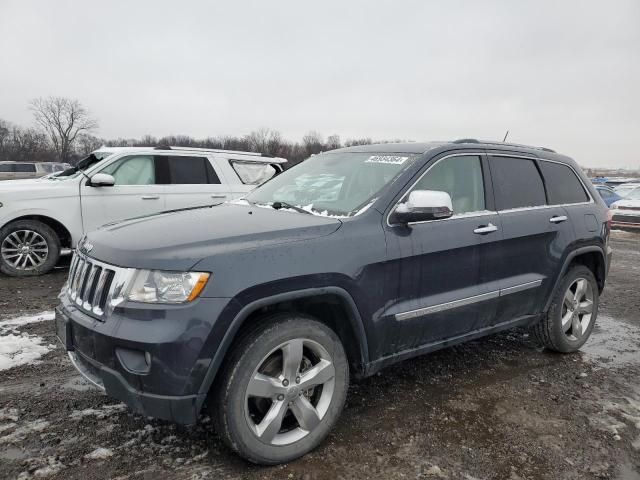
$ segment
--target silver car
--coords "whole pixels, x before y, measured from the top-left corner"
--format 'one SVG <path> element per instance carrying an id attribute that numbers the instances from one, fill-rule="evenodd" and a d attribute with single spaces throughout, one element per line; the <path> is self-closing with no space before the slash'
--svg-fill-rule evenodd
<path id="1" fill-rule="evenodd" d="M 46 175 L 63 171 L 66 169 L 71 167 L 71 165 L 65 163 L 49 162 L 26 162 L 0 161 L 0 180 L 8 180 L 23 179 L 38 178 Z"/>

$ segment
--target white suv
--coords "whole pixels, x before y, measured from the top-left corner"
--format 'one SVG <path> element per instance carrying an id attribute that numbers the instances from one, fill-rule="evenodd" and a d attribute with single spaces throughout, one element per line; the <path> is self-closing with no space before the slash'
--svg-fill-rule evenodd
<path id="1" fill-rule="evenodd" d="M 280 173 L 285 159 L 265 157 L 258 153 L 176 147 L 127 147 L 109 148 L 103 147 L 79 162 L 77 166 L 58 174 L 39 179 L 6 181 L 0 184 L 0 271 L 8 275 L 17 276 L 42 274 L 52 269 L 62 255 L 69 254 L 83 234 L 108 223 L 165 211 L 217 204 L 243 196 L 257 185 Z"/>

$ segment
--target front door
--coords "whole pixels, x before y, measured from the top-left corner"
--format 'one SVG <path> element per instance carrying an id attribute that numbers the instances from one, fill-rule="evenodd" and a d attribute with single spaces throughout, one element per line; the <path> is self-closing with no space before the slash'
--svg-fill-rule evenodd
<path id="1" fill-rule="evenodd" d="M 81 199 L 83 227 L 85 232 L 93 230 L 107 223 L 159 212 L 165 210 L 165 186 L 157 183 L 156 159 L 151 155 L 130 155 L 114 161 L 99 172 L 113 175 L 116 185 L 108 187 L 94 187 L 87 185 L 87 180 L 81 183 Z"/>
<path id="2" fill-rule="evenodd" d="M 384 331 L 393 336 L 386 355 L 438 342 L 484 328 L 491 323 L 498 294 L 496 285 L 484 279 L 483 270 L 489 267 L 486 260 L 493 258 L 501 237 L 499 217 L 493 210 L 492 200 L 487 183 L 489 179 L 486 162 L 482 154 L 455 154 L 437 160 L 406 193 L 400 203 L 414 190 L 426 190 L 445 191 L 451 195 L 454 215 L 447 219 L 420 222 L 407 225 L 384 225 L 388 251 L 387 277 L 388 291 L 392 293 L 383 320 L 386 324 Z"/>

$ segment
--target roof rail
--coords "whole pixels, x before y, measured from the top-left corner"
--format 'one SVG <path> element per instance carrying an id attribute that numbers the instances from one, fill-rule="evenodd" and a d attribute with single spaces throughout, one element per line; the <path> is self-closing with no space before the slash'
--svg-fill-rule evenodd
<path id="1" fill-rule="evenodd" d="M 476 139 L 468 138 L 461 139 L 455 140 L 450 143 L 458 144 L 467 143 L 471 143 L 489 145 L 497 145 L 518 147 L 544 151 L 552 153 L 556 153 L 556 151 L 546 147 L 532 146 L 513 143 L 494 141 L 481 141 Z"/>
<path id="2" fill-rule="evenodd" d="M 188 147 L 172 146 L 168 148 L 171 150 L 181 150 L 201 152 L 206 152 L 225 153 L 246 155 L 253 156 L 262 156 L 262 154 L 258 152 L 250 152 L 233 150 L 217 149 L 210 148 Z"/>

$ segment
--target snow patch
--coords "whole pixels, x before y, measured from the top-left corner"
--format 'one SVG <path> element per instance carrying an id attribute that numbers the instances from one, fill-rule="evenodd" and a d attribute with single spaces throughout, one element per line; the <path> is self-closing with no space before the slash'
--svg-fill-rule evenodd
<path id="1" fill-rule="evenodd" d="M 95 449 L 95 450 L 84 456 L 85 459 L 93 460 L 97 460 L 109 458 L 109 457 L 113 456 L 113 450 L 101 447 L 100 447 Z"/>
<path id="2" fill-rule="evenodd" d="M 5 329 L 8 327 L 12 327 L 23 326 L 28 324 L 54 320 L 56 314 L 52 311 L 45 311 L 32 315 L 26 316 L 22 316 L 14 318 L 4 320 L 0 320 L 0 329 Z"/>
<path id="3" fill-rule="evenodd" d="M 25 423 L 24 426 L 20 427 L 16 429 L 11 433 L 6 436 L 0 437 L 0 444 L 4 444 L 13 443 L 23 440 L 26 436 L 32 433 L 42 432 L 44 430 L 49 426 L 49 422 L 42 420 L 36 420 L 34 421 Z"/>
<path id="4" fill-rule="evenodd" d="M 5 420 L 17 421 L 19 417 L 19 413 L 18 409 L 14 408 L 10 408 L 6 408 L 0 409 L 0 421 Z"/>
<path id="5" fill-rule="evenodd" d="M 42 467 L 37 469 L 32 475 L 37 478 L 42 478 L 54 475 L 58 473 L 66 466 L 63 464 L 53 456 L 49 456 L 47 460 L 47 464 Z"/>
<path id="6" fill-rule="evenodd" d="M 71 413 L 68 417 L 74 420 L 80 420 L 85 417 L 94 416 L 98 419 L 103 419 L 116 413 L 124 411 L 128 408 L 123 404 L 116 404 L 114 405 L 105 405 L 97 409 L 91 408 L 86 409 L 82 410 L 76 410 Z"/>
<path id="7" fill-rule="evenodd" d="M 21 335 L 9 334 L 0 337 L 0 371 L 9 369 L 20 365 L 36 363 L 40 358 L 51 350 L 56 348 L 52 345 L 43 345 L 43 339 L 39 336 L 22 333 Z"/>

